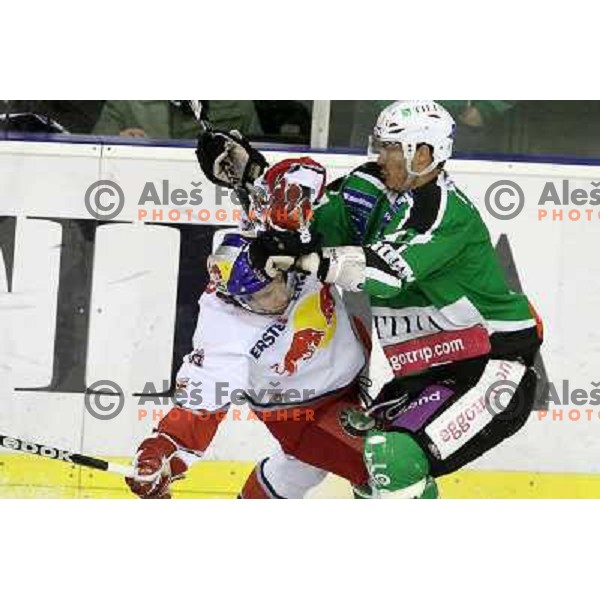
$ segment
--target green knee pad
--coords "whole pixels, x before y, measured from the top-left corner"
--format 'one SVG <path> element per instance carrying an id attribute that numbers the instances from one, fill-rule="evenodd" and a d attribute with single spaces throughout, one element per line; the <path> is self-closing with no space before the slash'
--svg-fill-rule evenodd
<path id="1" fill-rule="evenodd" d="M 369 472 L 372 486 L 380 491 L 393 492 L 410 488 L 415 485 L 416 492 L 414 497 L 432 498 L 437 496 L 437 487 L 434 482 L 429 476 L 429 462 L 424 452 L 410 434 L 396 432 L 371 431 L 365 439 L 364 454 L 365 463 Z"/>

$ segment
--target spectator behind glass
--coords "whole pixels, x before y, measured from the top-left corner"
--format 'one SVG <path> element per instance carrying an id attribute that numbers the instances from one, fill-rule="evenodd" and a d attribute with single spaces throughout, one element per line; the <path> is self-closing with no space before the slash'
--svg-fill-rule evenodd
<path id="1" fill-rule="evenodd" d="M 151 100 L 153 101 L 106 101 L 93 132 L 99 135 L 117 135 L 133 137 L 144 137 L 158 139 L 193 139 L 199 134 L 199 127 L 195 117 L 187 101 Z M 252 101 L 216 100 L 212 101 L 202 101 L 203 109 L 208 111 L 208 119 L 214 127 L 227 130 L 236 129 L 250 138 L 261 133 L 259 121 Z"/>

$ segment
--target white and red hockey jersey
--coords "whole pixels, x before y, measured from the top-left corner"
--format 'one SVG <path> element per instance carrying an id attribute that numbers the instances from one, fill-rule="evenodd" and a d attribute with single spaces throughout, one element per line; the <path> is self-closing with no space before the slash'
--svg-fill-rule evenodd
<path id="1" fill-rule="evenodd" d="M 186 356 L 177 376 L 179 403 L 189 409 L 213 412 L 246 402 L 255 410 L 269 410 L 305 406 L 352 383 L 368 360 L 367 352 L 355 333 L 344 304 L 335 287 L 318 281 L 315 277 L 292 273 L 292 299 L 284 313 L 277 316 L 254 314 L 224 300 L 214 292 L 206 291 L 199 300 L 200 311 L 193 339 L 194 350 Z"/>

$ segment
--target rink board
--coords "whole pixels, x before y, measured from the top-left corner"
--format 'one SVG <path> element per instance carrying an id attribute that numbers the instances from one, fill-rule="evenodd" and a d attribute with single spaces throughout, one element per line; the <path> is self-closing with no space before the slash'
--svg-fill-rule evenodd
<path id="1" fill-rule="evenodd" d="M 195 318 L 191 309 L 203 286 L 198 269 L 212 246 L 214 228 L 236 222 L 219 218 L 220 210 L 234 208 L 231 199 L 221 197 L 199 173 L 192 148 L 144 147 L 98 143 L 4 142 L 0 148 L 0 281 L 0 382 L 0 415 L 0 432 L 86 455 L 132 457 L 138 445 L 157 423 L 163 406 L 144 405 L 139 398 L 149 383 L 153 392 L 168 389 L 181 356 L 188 351 Z M 600 407 L 589 399 L 600 387 L 597 366 L 600 353 L 600 331 L 597 327 L 597 303 L 585 300 L 600 296 L 600 263 L 597 259 L 599 207 L 592 208 L 593 219 L 538 219 L 538 200 L 548 181 L 562 193 L 566 181 L 572 190 L 590 190 L 600 185 L 597 166 L 492 161 L 452 160 L 447 166 L 460 187 L 476 202 L 512 280 L 526 291 L 546 323 L 546 338 L 541 354 L 545 373 L 558 391 L 560 404 L 551 405 L 548 414 L 536 410 L 524 429 L 484 455 L 465 471 L 441 481 L 442 494 L 449 498 L 600 497 Z M 277 444 L 259 423 L 224 422 L 204 459 L 175 490 L 178 497 L 235 497 L 254 461 L 271 453 Z M 127 497 L 127 490 L 119 479 L 42 459 L 0 454 L 0 497 Z M 211 218 L 179 223 L 153 217 L 141 222 L 136 216 L 142 189 L 151 182 L 159 191 L 166 180 L 173 189 L 188 190 L 202 180 L 203 208 Z M 83 200 L 90 183 L 99 180 L 118 181 L 126 200 L 116 222 L 93 222 Z M 125 391 L 125 408 L 112 420 L 98 420 L 83 407 L 86 387 L 101 380 L 117 381 Z M 527 199 L 520 214 L 509 220 L 491 218 L 485 203 L 487 191 L 500 180 L 515 180 Z M 332 180 L 364 161 L 363 156 L 319 154 Z M 376 343 L 371 375 L 379 386 L 390 377 L 386 361 Z M 330 477 L 316 493 L 322 497 L 347 497 L 347 486 Z M 588 399 L 584 405 L 570 401 L 581 390 Z M 290 158 L 285 152 L 271 152 L 268 159 Z"/>
<path id="2" fill-rule="evenodd" d="M 121 499 L 134 497 L 118 476 L 76 466 L 23 455 L 6 455 L 0 456 L 0 498 L 82 498 L 108 498 Z M 489 471 L 464 470 L 439 479 L 441 496 L 448 499 L 501 499 L 600 498 L 600 475 Z M 221 498 L 226 499 L 235 498 L 255 463 L 234 461 L 206 461 L 197 464 L 190 470 L 185 480 L 173 485 L 174 498 L 189 499 Z M 313 498 L 351 498 L 350 489 L 346 482 L 336 477 L 330 476 L 309 495 Z M 129 463 L 127 458 L 111 458 L 114 462 Z"/>

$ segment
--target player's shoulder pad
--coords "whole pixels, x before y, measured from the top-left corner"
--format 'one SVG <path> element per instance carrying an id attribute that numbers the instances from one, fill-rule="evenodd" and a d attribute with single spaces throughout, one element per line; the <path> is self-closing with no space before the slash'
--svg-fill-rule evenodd
<path id="1" fill-rule="evenodd" d="M 383 173 L 381 168 L 375 161 L 369 161 L 358 166 L 348 175 L 347 180 L 348 184 L 351 185 L 359 183 L 364 185 L 365 184 L 378 192 L 376 193 L 386 193 L 386 188 Z"/>
<path id="2" fill-rule="evenodd" d="M 347 175 L 332 182 L 328 188 L 328 193 L 334 193 L 342 202 L 356 231 L 359 240 L 365 232 L 374 207 L 387 193 L 380 167 L 374 162 L 367 162 L 358 166 Z"/>
<path id="3" fill-rule="evenodd" d="M 426 234 L 432 230 L 437 229 L 445 223 L 450 224 L 455 227 L 467 228 L 474 222 L 473 218 L 478 216 L 477 211 L 472 203 L 451 183 L 444 178 L 440 177 L 412 191 L 413 200 L 409 216 L 403 225 L 403 229 L 412 229 L 421 234 Z"/>
<path id="4" fill-rule="evenodd" d="M 327 193 L 338 193 L 346 189 L 352 189 L 353 187 L 366 188 L 364 191 L 368 191 L 369 187 L 376 193 L 385 192 L 385 185 L 381 169 L 376 162 L 369 161 L 358 166 L 349 173 L 330 182 L 326 187 Z"/>
<path id="5" fill-rule="evenodd" d="M 379 166 L 373 162 L 369 162 L 361 165 L 349 173 L 342 181 L 339 189 L 346 203 L 359 203 L 366 207 L 366 203 L 370 204 L 371 208 L 378 200 L 387 194 L 387 190 L 383 179 L 383 175 Z"/>

